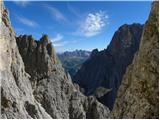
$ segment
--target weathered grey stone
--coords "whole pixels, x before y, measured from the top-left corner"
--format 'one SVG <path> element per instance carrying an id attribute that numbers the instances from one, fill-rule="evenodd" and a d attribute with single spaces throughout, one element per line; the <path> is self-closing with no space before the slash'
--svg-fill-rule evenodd
<path id="1" fill-rule="evenodd" d="M 34 106 L 34 111 L 36 111 L 36 115 L 35 118 L 52 118 L 45 111 L 41 106 L 41 105 L 37 103 L 33 96 L 32 91 L 33 93 L 32 88 L 30 82 L 28 78 L 29 75 L 25 72 L 23 62 L 18 50 L 16 43 L 15 36 L 15 34 L 11 26 L 8 15 L 8 11 L 4 8 L 2 1 L 0 2 L 2 17 L 1 27 L 0 44 L 0 71 L 1 91 L 1 118 L 32 118 L 31 114 L 29 112 L 26 108 L 25 105 L 26 101 L 27 101 Z"/>
<path id="2" fill-rule="evenodd" d="M 152 7 L 151 12 L 149 16 L 149 18 L 145 24 L 142 37 L 141 39 L 140 48 L 135 57 L 133 62 L 128 68 L 125 74 L 121 85 L 118 91 L 118 95 L 112 113 L 112 118 L 143 118 L 159 118 L 159 67 L 158 69 L 159 63 L 159 11 L 159 3 L 156 1 L 152 3 Z"/>

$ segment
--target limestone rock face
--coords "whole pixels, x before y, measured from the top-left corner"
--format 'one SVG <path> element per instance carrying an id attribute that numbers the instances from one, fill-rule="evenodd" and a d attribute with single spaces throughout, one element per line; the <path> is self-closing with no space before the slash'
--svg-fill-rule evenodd
<path id="1" fill-rule="evenodd" d="M 159 116 L 159 68 L 158 70 L 159 62 L 159 12 L 158 14 L 159 8 L 159 3 L 157 2 L 153 2 L 151 12 L 149 18 L 145 24 L 139 50 L 134 58 L 133 62 L 128 68 L 123 78 L 122 84 L 120 87 L 118 91 L 118 95 L 113 109 L 112 116 L 114 118 L 158 118 Z"/>
<path id="2" fill-rule="evenodd" d="M 101 87 L 106 87 L 104 88 L 109 89 L 112 90 L 103 96 L 104 97 L 99 98 L 99 102 L 100 101 L 104 104 L 111 109 L 112 109 L 115 99 L 117 91 L 118 88 L 121 83 L 122 77 L 123 76 L 128 65 L 132 62 L 135 52 L 138 50 L 141 36 L 143 28 L 143 25 L 138 24 L 134 23 L 136 24 L 127 25 L 127 24 L 121 26 L 115 33 L 110 44 L 109 45 L 106 50 L 98 51 L 97 49 L 93 50 L 91 54 L 89 59 L 83 64 L 81 68 L 77 73 L 74 78 L 74 81 L 78 84 L 84 89 L 86 95 L 92 95 L 96 89 L 96 88 Z"/>
<path id="3" fill-rule="evenodd" d="M 78 86 L 75 87 L 72 82 L 69 75 L 64 70 L 60 63 L 58 64 L 54 49 L 51 42 L 49 40 L 47 35 L 43 35 L 39 41 L 34 40 L 31 36 L 24 35 L 16 38 L 16 36 L 10 22 L 7 10 L 4 7 L 3 3 L 0 2 L 2 17 L 2 25 L 0 39 L 0 70 L 1 92 L 1 118 L 47 118 L 45 119 L 54 118 L 108 118 L 109 114 L 109 109 L 97 101 L 95 97 L 86 97 L 78 90 Z"/>
<path id="4" fill-rule="evenodd" d="M 4 8 L 2 1 L 0 4 L 2 16 L 0 39 L 0 71 L 1 91 L 1 118 L 51 118 L 51 117 L 41 106 L 34 98 L 32 93 L 33 93 L 32 87 L 28 77 L 30 76 L 25 72 L 23 62 L 18 50 L 15 38 L 15 34 L 11 26 L 8 15 L 8 11 Z"/>
<path id="5" fill-rule="evenodd" d="M 36 80 L 43 79 L 43 77 L 47 76 L 51 75 L 50 74 L 54 69 L 54 67 L 53 67 L 56 63 L 56 58 L 53 57 L 56 57 L 54 47 L 53 49 L 52 44 L 49 40 L 47 35 L 43 35 L 41 39 L 39 41 L 35 41 L 31 35 L 29 36 L 25 35 L 21 36 L 23 35 L 20 36 L 16 38 L 18 47 L 19 47 L 19 51 L 23 59 L 25 66 L 26 71 L 31 75 L 31 80 Z"/>

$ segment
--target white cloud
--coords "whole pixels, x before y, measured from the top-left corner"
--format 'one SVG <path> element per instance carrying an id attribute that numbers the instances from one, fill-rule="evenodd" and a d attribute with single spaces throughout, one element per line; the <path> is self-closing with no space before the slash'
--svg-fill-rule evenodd
<path id="1" fill-rule="evenodd" d="M 65 45 L 69 43 L 68 41 L 62 41 L 64 42 L 54 43 L 53 42 L 53 46 L 58 47 L 64 46 Z"/>
<path id="2" fill-rule="evenodd" d="M 14 3 L 20 6 L 24 7 L 29 4 L 29 1 L 25 0 L 13 0 Z"/>
<path id="3" fill-rule="evenodd" d="M 24 17 L 16 15 L 16 19 L 23 24 L 31 27 L 38 27 L 39 25 L 34 21 Z"/>
<path id="4" fill-rule="evenodd" d="M 67 21 L 67 20 L 63 14 L 63 13 L 60 12 L 57 8 L 47 5 L 44 6 L 49 10 L 50 10 L 51 13 L 54 18 L 58 21 Z"/>
<path id="5" fill-rule="evenodd" d="M 80 34 L 81 34 L 86 37 L 89 37 L 94 36 L 101 32 L 102 28 L 105 26 L 108 21 L 108 15 L 105 14 L 105 12 L 101 11 L 94 13 L 89 13 L 85 19 L 80 25 L 80 31 L 79 29 Z"/>
<path id="6" fill-rule="evenodd" d="M 63 35 L 62 35 L 58 33 L 54 38 L 51 38 L 51 42 L 53 43 L 53 46 L 57 47 L 61 47 L 65 45 L 71 43 L 69 44 L 74 44 L 78 41 L 74 40 L 71 41 L 63 40 L 63 37 L 64 39 Z"/>
<path id="7" fill-rule="evenodd" d="M 54 38 L 51 38 L 51 40 L 53 44 L 53 46 L 58 47 L 63 46 L 69 42 L 65 41 L 61 41 L 63 40 L 63 35 L 62 35 L 58 33 Z"/>
<path id="8" fill-rule="evenodd" d="M 56 37 L 52 38 L 51 39 L 52 42 L 55 43 L 60 41 L 64 38 L 63 37 L 61 34 L 57 34 Z"/>

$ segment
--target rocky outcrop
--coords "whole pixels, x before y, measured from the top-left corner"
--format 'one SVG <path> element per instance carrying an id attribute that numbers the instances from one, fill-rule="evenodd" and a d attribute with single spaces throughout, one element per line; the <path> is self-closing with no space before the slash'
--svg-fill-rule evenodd
<path id="1" fill-rule="evenodd" d="M 1 92 L 1 118 L 48 118 L 108 118 L 109 112 L 108 108 L 103 105 L 97 101 L 95 97 L 92 96 L 88 97 L 84 96 L 80 91 L 79 93 L 78 85 L 74 86 L 68 74 L 64 70 L 60 64 L 58 64 L 54 49 L 51 42 L 49 40 L 47 35 L 43 35 L 39 41 L 35 41 L 31 36 L 24 35 L 16 38 L 14 31 L 12 27 L 9 19 L 8 12 L 4 7 L 2 2 L 0 2 L 1 9 L 2 15 L 2 29 L 0 43 L 0 70 Z"/>
<path id="2" fill-rule="evenodd" d="M 115 32 L 111 42 L 107 48 L 107 49 L 100 51 L 98 51 L 98 49 L 93 50 L 89 59 L 83 64 L 81 68 L 77 73 L 74 78 L 74 81 L 78 84 L 84 89 L 86 95 L 90 95 L 94 94 L 94 91 L 99 87 L 104 87 L 111 90 L 109 92 L 99 99 L 99 101 L 100 101 L 111 109 L 112 109 L 115 99 L 117 91 L 118 88 L 121 83 L 122 77 L 127 67 L 132 61 L 135 53 L 138 49 L 139 47 L 140 39 L 142 32 L 143 26 L 139 24 L 135 24 L 129 25 L 126 24 L 122 26 Z"/>
<path id="3" fill-rule="evenodd" d="M 22 36 L 22 35 L 16 38 L 18 47 L 19 47 L 19 50 L 25 64 L 25 68 L 28 73 L 32 76 L 34 77 L 30 79 L 39 79 L 43 76 L 49 76 L 53 69 L 53 65 L 57 63 L 55 56 L 56 58 L 54 47 L 53 49 L 52 44 L 49 40 L 47 35 L 43 35 L 41 39 L 39 41 L 35 41 L 31 35 L 29 36 L 26 35 Z"/>
<path id="4" fill-rule="evenodd" d="M 127 71 L 124 76 L 122 83 L 118 91 L 118 95 L 114 107 L 112 114 L 113 114 L 113 118 L 159 118 L 159 67 L 158 69 L 159 63 L 159 11 L 159 3 L 157 2 L 153 2 L 151 12 L 149 18 L 145 24 L 143 34 L 141 39 L 140 48 L 139 50 L 134 58 L 133 63 L 128 67 Z"/>
<path id="5" fill-rule="evenodd" d="M 23 59 L 25 65 L 25 69 L 27 73 L 29 73 L 31 77 L 30 80 L 31 80 L 33 85 L 37 84 L 36 83 L 36 81 L 38 81 L 42 79 L 44 79 L 51 75 L 55 70 L 56 74 L 61 74 L 61 76 L 65 78 L 66 76 L 64 75 L 66 75 L 64 71 L 63 72 L 57 71 L 56 73 L 56 71 L 58 64 L 58 60 L 56 56 L 55 51 L 53 47 L 51 41 L 50 43 L 48 36 L 44 34 L 40 40 L 34 40 L 32 36 L 30 34 L 29 36 L 25 35 L 21 35 L 18 37 L 16 37 L 17 44 L 19 49 L 19 51 Z"/>
<path id="6" fill-rule="evenodd" d="M 51 117 L 45 110 L 35 99 L 32 94 L 33 92 L 29 79 L 29 74 L 25 72 L 24 68 L 24 64 L 18 50 L 17 44 L 16 46 L 15 34 L 11 26 L 8 15 L 8 11 L 4 8 L 2 1 L 0 1 L 0 4 L 2 16 L 0 40 L 0 71 L 1 91 L 1 118 L 46 118 L 46 119 Z"/>

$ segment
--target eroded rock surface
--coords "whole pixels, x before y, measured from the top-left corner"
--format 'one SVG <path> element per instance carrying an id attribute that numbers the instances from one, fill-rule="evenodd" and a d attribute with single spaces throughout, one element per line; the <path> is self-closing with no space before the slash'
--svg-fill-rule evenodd
<path id="1" fill-rule="evenodd" d="M 136 55 L 132 64 L 128 67 L 127 71 L 124 76 L 122 83 L 122 84 L 119 89 L 117 99 L 112 113 L 114 118 L 158 118 L 159 116 L 159 67 L 158 69 L 159 63 L 159 11 L 159 3 L 157 2 L 153 2 L 151 12 L 149 18 L 145 24 L 143 34 L 141 40 L 140 48 Z"/>
<path id="2" fill-rule="evenodd" d="M 33 91 L 29 79 L 29 74 L 26 73 L 24 69 L 24 64 L 18 50 L 15 38 L 15 34 L 11 26 L 10 20 L 9 19 L 8 12 L 4 7 L 2 2 L 0 2 L 2 16 L 0 40 L 0 71 L 1 91 L 1 118 L 51 118 L 51 117 L 35 99 L 33 95 Z"/>

